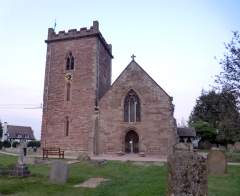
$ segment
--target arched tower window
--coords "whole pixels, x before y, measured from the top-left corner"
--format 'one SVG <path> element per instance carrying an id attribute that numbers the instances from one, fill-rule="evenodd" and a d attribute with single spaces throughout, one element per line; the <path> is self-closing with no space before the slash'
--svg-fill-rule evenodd
<path id="1" fill-rule="evenodd" d="M 127 122 L 135 122 L 140 121 L 141 117 L 140 112 L 140 100 L 138 96 L 137 95 L 134 90 L 130 90 L 125 98 L 124 103 L 124 121 Z"/>
<path id="2" fill-rule="evenodd" d="M 66 62 L 66 70 L 73 70 L 74 68 L 74 58 L 72 54 L 72 53 L 71 51 L 67 57 Z"/>

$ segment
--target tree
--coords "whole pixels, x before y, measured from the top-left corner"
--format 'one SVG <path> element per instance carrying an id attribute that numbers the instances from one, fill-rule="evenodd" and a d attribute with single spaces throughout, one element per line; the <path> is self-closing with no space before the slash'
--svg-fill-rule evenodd
<path id="1" fill-rule="evenodd" d="M 2 138 L 3 134 L 2 122 L 0 120 L 0 138 Z"/>
<path id="2" fill-rule="evenodd" d="M 217 77 L 216 81 L 222 88 L 223 89 L 231 91 L 236 96 L 238 97 L 238 101 L 239 101 L 240 95 L 240 34 L 238 31 L 234 31 L 236 32 L 233 32 L 233 37 L 230 43 L 225 44 L 226 52 L 224 56 L 220 61 L 220 63 L 222 66 L 223 70 Z"/>
<path id="3" fill-rule="evenodd" d="M 27 144 L 28 147 L 33 147 L 31 148 L 35 147 L 39 148 L 41 144 L 40 141 L 34 140 L 33 141 L 29 141 Z"/>
<path id="4" fill-rule="evenodd" d="M 10 141 L 5 140 L 4 142 L 3 140 L 3 147 L 8 148 L 12 147 L 11 146 L 11 145 Z"/>
<path id="5" fill-rule="evenodd" d="M 200 120 L 198 121 L 197 121 L 193 123 L 192 124 L 192 125 L 196 130 L 198 136 L 200 136 L 202 141 L 209 141 L 210 143 L 214 143 L 216 138 L 217 133 L 217 129 L 211 126 L 210 123 Z"/>
<path id="6" fill-rule="evenodd" d="M 189 125 L 195 128 L 202 138 L 210 142 L 215 142 L 228 143 L 232 143 L 236 141 L 240 141 L 240 116 L 237 105 L 237 101 L 235 95 L 229 91 L 225 90 L 218 92 L 212 90 L 208 92 L 202 92 L 201 96 L 197 99 L 196 104 L 189 118 Z"/>

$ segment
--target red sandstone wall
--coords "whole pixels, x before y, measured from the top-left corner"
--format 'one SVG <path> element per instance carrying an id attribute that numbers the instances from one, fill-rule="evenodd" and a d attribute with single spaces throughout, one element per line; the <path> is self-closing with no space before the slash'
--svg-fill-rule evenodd
<path id="1" fill-rule="evenodd" d="M 96 93 L 96 37 L 92 37 L 75 40 L 68 40 L 48 43 L 46 69 L 45 77 L 44 100 L 43 118 L 42 127 L 42 138 L 41 138 L 43 146 L 57 146 L 66 149 L 86 151 L 88 150 L 88 143 L 89 131 L 92 130 L 92 116 L 94 109 Z M 65 74 L 67 73 L 72 73 L 72 86 L 71 99 L 68 103 L 66 100 L 66 85 Z M 65 57 L 70 50 L 75 58 L 75 69 L 70 71 L 65 70 Z M 70 120 L 69 136 L 65 136 L 64 124 L 66 116 L 69 116 Z"/>
<path id="2" fill-rule="evenodd" d="M 67 32 L 61 31 L 57 33 L 51 28 L 48 30 L 47 51 L 44 89 L 43 106 L 42 126 L 41 139 L 42 147 L 59 147 L 66 150 L 86 151 L 92 154 L 94 146 L 94 140 L 95 120 L 94 113 L 98 98 L 106 92 L 110 86 L 111 82 L 111 60 L 112 56 L 111 51 L 111 46 L 107 44 L 100 32 L 98 22 L 94 21 L 92 26 L 88 29 L 84 27 L 79 30 L 72 29 Z M 66 82 L 65 75 L 68 74 L 72 74 L 70 102 L 66 100 Z M 66 70 L 66 56 L 71 51 L 75 61 L 74 70 Z M 68 137 L 65 133 L 66 117 L 68 115 L 70 123 Z"/>
<path id="3" fill-rule="evenodd" d="M 148 154 L 156 154 L 165 158 L 170 151 L 171 151 L 173 143 L 175 143 L 175 123 L 173 115 L 173 108 L 170 97 L 160 88 L 157 85 L 140 67 L 133 62 L 115 82 L 108 92 L 104 95 L 100 102 L 99 143 L 99 153 L 115 153 L 120 151 L 124 151 L 125 145 L 125 135 L 127 131 L 133 129 L 138 133 L 140 140 L 140 151 L 144 151 Z M 138 94 L 141 101 L 141 122 L 129 123 L 123 121 L 123 104 L 125 96 L 131 88 Z"/>
<path id="4" fill-rule="evenodd" d="M 106 49 L 100 41 L 98 41 L 98 45 L 99 57 L 98 61 L 99 65 L 99 93 L 99 98 L 101 98 L 109 88 L 111 85 L 111 66 L 111 61 L 112 57 L 109 54 Z"/>

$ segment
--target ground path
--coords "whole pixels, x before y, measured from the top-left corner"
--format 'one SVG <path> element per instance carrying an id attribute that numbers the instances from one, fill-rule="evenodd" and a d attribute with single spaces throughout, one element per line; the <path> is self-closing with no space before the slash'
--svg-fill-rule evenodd
<path id="1" fill-rule="evenodd" d="M 162 158 L 155 156 L 149 156 L 141 157 L 137 154 L 127 154 L 122 156 L 112 155 L 108 155 L 90 156 L 91 160 L 105 160 L 120 161 L 124 162 L 128 161 L 139 162 L 158 162 L 163 163 L 167 162 L 167 159 Z M 18 156 L 18 154 L 10 152 L 8 152 L 0 150 L 0 154 L 10 155 L 14 156 Z M 42 155 L 40 154 L 32 154 L 28 156 L 31 157 L 42 158 Z M 65 156 L 65 159 L 69 159 L 73 160 L 77 158 L 73 156 Z M 239 165 L 240 167 L 240 163 L 228 162 L 228 165 Z M 202 156 L 206 156 L 206 152 L 205 154 Z M 54 157 L 52 158 L 58 158 L 56 157 L 52 156 Z M 202 154 L 201 152 L 200 154 Z"/>

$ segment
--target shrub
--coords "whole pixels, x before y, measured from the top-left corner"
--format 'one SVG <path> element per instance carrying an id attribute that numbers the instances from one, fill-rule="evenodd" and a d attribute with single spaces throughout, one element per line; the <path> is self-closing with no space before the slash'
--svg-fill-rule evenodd
<path id="1" fill-rule="evenodd" d="M 8 148 L 12 147 L 11 146 L 11 145 L 10 141 L 5 140 L 4 142 L 3 140 L 3 147 Z"/>
<path id="2" fill-rule="evenodd" d="M 29 147 L 33 147 L 31 148 L 36 147 L 38 147 L 36 148 L 40 147 L 40 141 L 35 140 L 33 141 L 29 141 L 27 145 Z"/>
<path id="3" fill-rule="evenodd" d="M 16 148 L 17 146 L 17 145 L 21 144 L 19 142 L 15 141 L 14 141 L 12 145 L 12 147 Z"/>
<path id="4" fill-rule="evenodd" d="M 3 142 L 1 140 L 0 142 L 0 150 L 1 150 L 3 146 Z"/>

